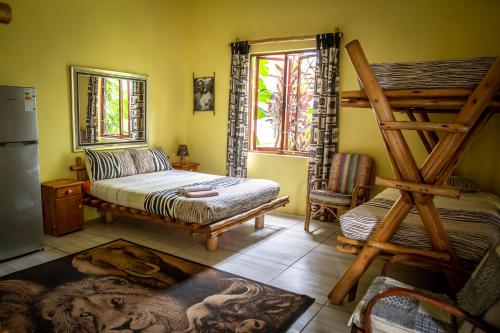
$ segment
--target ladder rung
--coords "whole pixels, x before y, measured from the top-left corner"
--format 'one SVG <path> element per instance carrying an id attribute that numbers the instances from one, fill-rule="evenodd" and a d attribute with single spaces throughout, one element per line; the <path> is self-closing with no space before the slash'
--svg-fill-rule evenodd
<path id="1" fill-rule="evenodd" d="M 381 129 L 394 130 L 392 129 L 407 130 L 413 130 L 432 131 L 455 132 L 466 132 L 471 128 L 465 125 L 452 123 L 421 122 L 417 121 L 393 121 L 391 122 L 381 122 L 379 126 Z"/>
<path id="2" fill-rule="evenodd" d="M 415 254 L 440 260 L 449 261 L 450 257 L 449 253 L 423 249 L 413 248 L 407 247 L 386 242 L 380 242 L 368 240 L 367 245 L 390 253 L 397 254 Z"/>
<path id="3" fill-rule="evenodd" d="M 417 183 L 399 180 L 389 179 L 378 177 L 376 177 L 375 182 L 376 185 L 381 186 L 393 188 L 401 190 L 441 196 L 456 198 L 460 198 L 460 191 L 455 188 L 444 186 L 440 186 L 427 184 Z"/>

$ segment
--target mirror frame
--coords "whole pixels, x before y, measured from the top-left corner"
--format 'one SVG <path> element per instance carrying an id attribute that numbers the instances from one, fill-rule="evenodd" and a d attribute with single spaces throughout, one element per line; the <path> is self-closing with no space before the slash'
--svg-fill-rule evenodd
<path id="1" fill-rule="evenodd" d="M 117 148 L 144 147 L 149 146 L 149 117 L 148 113 L 149 97 L 148 91 L 149 89 L 149 77 L 146 75 L 98 69 L 78 66 L 70 66 L 71 84 L 71 97 L 72 119 L 73 152 L 80 152 L 87 148 L 91 148 L 96 150 L 100 150 Z M 144 136 L 144 140 L 138 141 L 95 144 L 81 144 L 79 140 L 79 99 L 78 90 L 79 92 L 78 77 L 80 74 L 102 76 L 114 78 L 133 80 L 133 79 L 145 81 L 145 101 L 144 114 L 145 122 L 144 126 L 145 130 Z"/>

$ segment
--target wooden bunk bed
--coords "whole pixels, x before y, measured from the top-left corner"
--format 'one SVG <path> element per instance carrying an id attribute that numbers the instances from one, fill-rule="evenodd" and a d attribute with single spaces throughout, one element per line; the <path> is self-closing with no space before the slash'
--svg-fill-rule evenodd
<path id="1" fill-rule="evenodd" d="M 175 228 L 182 229 L 188 231 L 190 235 L 199 234 L 204 234 L 206 238 L 206 248 L 210 251 L 216 251 L 218 244 L 218 236 L 234 227 L 247 221 L 253 218 L 255 219 L 255 228 L 260 229 L 264 227 L 264 214 L 284 206 L 289 203 L 289 196 L 279 197 L 269 202 L 247 211 L 225 219 L 208 224 L 189 223 L 178 219 L 173 219 L 167 216 L 154 215 L 140 210 L 108 202 L 97 198 L 87 193 L 84 193 L 83 204 L 95 208 L 104 218 L 105 223 L 113 223 L 113 216 L 118 215 L 125 215 L 136 219 L 145 220 L 171 226 Z M 76 164 L 69 169 L 77 173 L 77 179 L 83 181 L 88 179 L 85 166 L 80 156 L 76 158 Z"/>
<path id="2" fill-rule="evenodd" d="M 401 195 L 376 229 L 365 242 L 341 236 L 337 238 L 337 251 L 358 255 L 328 295 L 333 303 L 340 304 L 348 294 L 351 301 L 355 295 L 358 281 L 376 257 L 389 258 L 393 256 L 416 256 L 440 261 L 460 270 L 460 265 L 454 252 L 433 201 L 434 195 L 456 197 L 460 195 L 459 191 L 443 185 L 451 174 L 476 136 L 490 119 L 500 108 L 500 58 L 496 59 L 486 74 L 475 88 L 440 88 L 383 90 L 376 77 L 358 41 L 354 40 L 346 45 L 347 52 L 364 90 L 342 92 L 341 97 L 341 105 L 345 107 L 372 108 L 382 135 L 389 158 L 395 175 L 395 179 L 376 178 L 377 185 L 401 190 Z M 391 237 L 414 206 L 415 206 L 430 237 L 433 249 L 420 249 L 389 243 Z M 429 154 L 422 166 L 418 167 L 402 131 L 415 129 Z M 451 113 L 456 115 L 453 121 L 448 123 L 431 122 L 429 114 Z M 460 282 L 455 275 L 445 273 L 451 287 L 457 290 L 460 286 Z M 395 111 L 406 114 L 410 121 L 396 120 Z M 443 132 L 441 139 L 436 132 Z"/>

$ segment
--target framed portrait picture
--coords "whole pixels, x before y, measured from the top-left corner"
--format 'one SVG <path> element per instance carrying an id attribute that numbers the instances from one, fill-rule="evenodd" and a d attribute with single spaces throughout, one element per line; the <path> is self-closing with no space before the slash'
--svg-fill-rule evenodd
<path id="1" fill-rule="evenodd" d="M 193 73 L 193 112 L 202 111 L 211 111 L 215 113 L 215 74 L 211 77 L 203 77 L 195 78 Z"/>

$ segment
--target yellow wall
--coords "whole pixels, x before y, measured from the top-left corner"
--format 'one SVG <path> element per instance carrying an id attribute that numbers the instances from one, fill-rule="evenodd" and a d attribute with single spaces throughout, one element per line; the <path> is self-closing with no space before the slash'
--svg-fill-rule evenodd
<path id="1" fill-rule="evenodd" d="M 182 83 L 185 71 L 184 57 L 186 50 L 185 35 L 185 5 L 180 1 L 147 0 L 143 1 L 123 0 L 90 1 L 82 0 L 60 1 L 56 0 L 17 0 L 8 2 L 14 11 L 11 24 L 0 26 L 0 84 L 37 87 L 40 169 L 42 181 L 71 176 L 68 168 L 74 161 L 75 154 L 71 153 L 72 146 L 70 84 L 69 65 L 75 65 L 150 75 L 149 103 L 151 144 L 164 146 L 171 152 L 182 141 L 186 141 L 186 135 L 184 106 L 179 106 L 179 99 L 183 101 L 184 88 Z"/>
<path id="2" fill-rule="evenodd" d="M 201 162 L 201 171 L 224 174 L 225 170 L 226 134 L 230 54 L 227 43 L 238 38 L 242 40 L 330 32 L 337 26 L 344 32 L 343 44 L 355 38 L 360 40 L 370 61 L 379 62 L 456 58 L 500 54 L 500 28 L 497 17 L 500 10 L 500 2 L 494 0 L 472 1 L 419 1 L 383 0 L 373 1 L 329 0 L 305 1 L 301 0 L 203 1 L 192 0 L 189 7 L 189 64 L 186 74 L 187 79 L 194 73 L 201 75 L 216 72 L 216 115 L 205 113 L 191 114 L 191 94 L 186 94 L 188 142 L 192 159 Z M 278 181 L 282 187 L 282 193 L 290 195 L 292 203 L 284 210 L 303 214 L 305 205 L 307 162 L 306 158 L 249 154 L 249 176 L 267 178 Z M 340 110 L 340 150 L 367 153 L 376 158 L 376 175 L 391 176 L 392 171 L 370 109 L 345 109 Z M 500 155 L 499 138 L 500 119 L 498 115 L 488 126 L 461 165 L 460 170 L 480 182 L 482 188 L 500 193 Z M 341 56 L 341 89 L 357 89 L 355 74 L 343 50 Z M 410 136 L 411 142 L 420 147 L 417 151 L 417 158 L 420 162 L 424 157 L 424 149 L 414 136 Z"/>
<path id="3" fill-rule="evenodd" d="M 38 110 L 41 180 L 73 176 L 67 170 L 76 155 L 71 152 L 71 126 L 69 65 L 76 65 L 150 75 L 150 136 L 152 145 L 160 145 L 175 153 L 178 143 L 188 143 L 192 160 L 199 162 L 201 171 L 221 174 L 225 173 L 226 134 L 230 54 L 227 43 L 237 38 L 250 39 L 330 32 L 337 26 L 345 33 L 344 42 L 356 38 L 360 39 L 370 60 L 374 62 L 453 58 L 500 54 L 500 26 L 497 22 L 500 4 L 497 0 L 467 1 L 419 1 L 383 0 L 371 1 L 327 0 L 306 1 L 300 0 L 205 1 L 193 0 L 108 0 L 104 1 L 8 0 L 15 15 L 10 25 L 0 25 L 0 84 L 36 87 L 38 92 Z M 249 154 L 249 176 L 273 179 L 281 184 L 283 194 L 291 195 L 291 204 L 284 210 L 303 214 L 306 183 L 307 158 Z M 346 109 L 340 112 L 340 150 L 369 153 L 376 158 L 378 175 L 389 176 L 391 172 L 371 111 Z M 495 117 L 459 168 L 479 181 L 482 187 L 500 193 L 500 158 L 499 139 L 500 117 Z M 192 74 L 209 75 L 216 71 L 216 113 L 192 113 Z M 341 57 L 341 89 L 356 89 L 355 75 L 343 51 Z M 417 158 L 422 161 L 424 149 L 419 149 Z M 279 48 L 297 47 L 283 44 Z"/>

